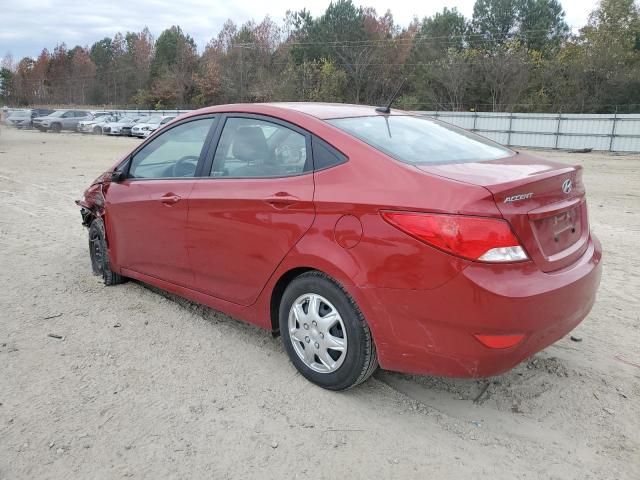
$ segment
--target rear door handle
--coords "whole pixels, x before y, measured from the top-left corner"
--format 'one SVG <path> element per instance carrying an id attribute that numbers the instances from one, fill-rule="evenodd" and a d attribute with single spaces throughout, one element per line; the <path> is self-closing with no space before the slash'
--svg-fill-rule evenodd
<path id="1" fill-rule="evenodd" d="M 265 199 L 264 201 L 273 207 L 279 209 L 287 208 L 288 207 L 299 202 L 299 198 L 289 194 L 286 192 L 279 192 L 274 195 Z"/>
<path id="2" fill-rule="evenodd" d="M 166 194 L 160 198 L 160 202 L 161 202 L 167 205 L 172 205 L 178 203 L 181 199 L 182 198 L 178 195 L 172 194 Z"/>

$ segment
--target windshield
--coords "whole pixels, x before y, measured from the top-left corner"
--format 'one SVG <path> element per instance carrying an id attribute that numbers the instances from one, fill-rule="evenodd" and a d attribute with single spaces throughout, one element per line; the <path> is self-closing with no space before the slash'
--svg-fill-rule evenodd
<path id="1" fill-rule="evenodd" d="M 146 119 L 146 121 L 140 123 L 157 124 L 158 124 L 162 121 L 162 117 L 160 116 L 153 116 Z"/>
<path id="2" fill-rule="evenodd" d="M 512 151 L 489 140 L 449 124 L 438 122 L 426 117 L 391 115 L 387 116 L 379 116 L 347 118 L 328 120 L 328 122 L 392 157 L 400 161 L 411 164 L 457 163 L 499 159 L 513 155 Z"/>

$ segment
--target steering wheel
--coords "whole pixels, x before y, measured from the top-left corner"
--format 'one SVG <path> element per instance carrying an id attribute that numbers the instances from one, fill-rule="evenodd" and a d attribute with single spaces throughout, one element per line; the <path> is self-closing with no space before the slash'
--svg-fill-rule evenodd
<path id="1" fill-rule="evenodd" d="M 199 158 L 200 157 L 191 155 L 180 158 L 172 167 L 172 177 L 189 177 L 194 176 Z"/>

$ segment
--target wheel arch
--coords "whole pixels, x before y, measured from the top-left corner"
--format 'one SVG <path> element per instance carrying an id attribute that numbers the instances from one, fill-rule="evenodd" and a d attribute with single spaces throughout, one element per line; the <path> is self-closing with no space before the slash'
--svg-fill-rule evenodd
<path id="1" fill-rule="evenodd" d="M 288 285 L 296 278 L 304 273 L 311 271 L 318 271 L 317 269 L 310 267 L 296 267 L 286 271 L 279 277 L 271 291 L 270 304 L 269 309 L 271 325 L 271 332 L 274 337 L 279 335 L 279 308 L 282 297 Z"/>
<path id="2" fill-rule="evenodd" d="M 282 297 L 288 285 L 296 278 L 304 273 L 312 271 L 319 272 L 325 275 L 330 279 L 338 284 L 351 296 L 350 288 L 353 284 L 346 273 L 333 265 L 323 264 L 320 262 L 305 262 L 293 267 L 283 268 L 277 276 L 277 280 L 273 281 L 273 286 L 270 290 L 269 307 L 268 305 L 271 331 L 274 336 L 279 336 L 279 308 Z"/>

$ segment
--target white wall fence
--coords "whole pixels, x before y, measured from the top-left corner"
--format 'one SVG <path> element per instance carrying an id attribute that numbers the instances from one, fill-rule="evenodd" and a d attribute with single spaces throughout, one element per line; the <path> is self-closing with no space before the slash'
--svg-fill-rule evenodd
<path id="1" fill-rule="evenodd" d="M 580 149 L 589 148 L 597 150 L 624 152 L 640 152 L 640 114 L 558 114 L 467 112 L 431 112 L 419 112 L 472 131 L 505 145 L 527 147 L 562 149 Z"/>
<path id="2" fill-rule="evenodd" d="M 581 149 L 590 148 L 594 150 L 625 152 L 640 152 L 640 114 L 558 114 L 534 113 L 465 112 L 428 111 L 414 112 L 424 114 L 480 134 L 504 145 L 524 147 L 561 149 Z M 129 114 L 165 115 L 185 113 L 190 110 L 124 110 L 119 109 L 108 111 Z"/>

